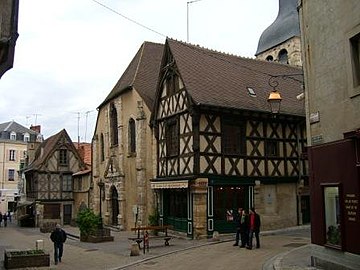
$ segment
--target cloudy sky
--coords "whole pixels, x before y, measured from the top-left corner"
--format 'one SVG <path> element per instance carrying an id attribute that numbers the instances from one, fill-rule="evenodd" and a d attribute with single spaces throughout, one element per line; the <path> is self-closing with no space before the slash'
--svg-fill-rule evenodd
<path id="1" fill-rule="evenodd" d="M 247 57 L 254 57 L 260 35 L 276 18 L 278 11 L 278 0 L 203 0 L 189 2 L 185 0 L 33 0 L 20 0 L 18 37 L 16 45 L 14 67 L 3 75 L 0 81 L 0 123 L 13 120 L 25 126 L 41 125 L 43 136 L 47 138 L 65 128 L 73 140 L 90 141 L 93 135 L 97 114 L 96 109 L 112 89 L 143 42 L 148 41 L 164 43 L 166 36 L 186 42 L 189 35 L 189 42 L 220 51 Z"/>

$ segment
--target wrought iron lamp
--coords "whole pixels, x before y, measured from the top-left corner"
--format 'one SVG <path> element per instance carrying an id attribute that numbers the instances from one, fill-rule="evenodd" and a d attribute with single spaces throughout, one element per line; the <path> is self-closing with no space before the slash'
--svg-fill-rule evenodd
<path id="1" fill-rule="evenodd" d="M 280 107 L 282 99 L 280 94 L 278 90 L 276 90 L 276 86 L 277 87 L 279 83 L 275 80 L 273 79 L 276 77 L 271 76 L 268 83 L 273 89 L 270 93 L 268 98 L 267 100 L 270 106 L 271 112 L 273 114 L 278 114 L 280 111 Z"/>

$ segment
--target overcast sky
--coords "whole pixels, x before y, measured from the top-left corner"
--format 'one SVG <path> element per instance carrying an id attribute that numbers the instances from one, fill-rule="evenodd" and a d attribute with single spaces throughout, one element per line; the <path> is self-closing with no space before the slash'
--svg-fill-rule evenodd
<path id="1" fill-rule="evenodd" d="M 98 107 L 112 89 L 143 42 L 148 41 L 164 43 L 166 36 L 183 41 L 187 41 L 187 24 L 189 28 L 189 42 L 208 48 L 247 57 L 254 57 L 260 35 L 277 17 L 279 0 L 203 0 L 187 4 L 186 0 L 39 0 L 20 0 L 18 36 L 16 45 L 14 67 L 5 73 L 0 80 L 0 123 L 13 120 L 25 126 L 40 125 L 45 139 L 65 128 L 74 142 L 79 140 L 90 142 L 94 132 Z"/>

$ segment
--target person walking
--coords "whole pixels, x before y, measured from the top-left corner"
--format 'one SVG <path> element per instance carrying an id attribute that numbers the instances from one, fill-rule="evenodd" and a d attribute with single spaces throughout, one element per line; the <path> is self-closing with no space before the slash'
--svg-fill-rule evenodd
<path id="1" fill-rule="evenodd" d="M 7 227 L 7 213 L 4 213 L 3 218 L 4 223 L 4 227 Z"/>
<path id="2" fill-rule="evenodd" d="M 248 249 L 252 249 L 253 236 L 255 233 L 256 243 L 256 248 L 260 248 L 260 241 L 259 237 L 260 229 L 261 224 L 260 217 L 256 212 L 254 207 L 253 206 L 250 210 L 249 219 L 249 230 Z"/>
<path id="3" fill-rule="evenodd" d="M 10 224 L 12 221 L 12 219 L 11 212 L 9 209 L 8 213 L 8 217 Z"/>
<path id="4" fill-rule="evenodd" d="M 234 219 L 236 227 L 236 231 L 235 244 L 234 242 L 233 246 L 237 246 L 239 245 L 240 235 L 240 228 L 241 224 L 240 224 L 242 212 L 243 210 L 242 208 L 238 208 L 238 212 Z"/>
<path id="5" fill-rule="evenodd" d="M 0 228 L 2 226 L 2 222 L 3 216 L 1 210 L 0 212 Z"/>
<path id="6" fill-rule="evenodd" d="M 248 242 L 248 238 L 249 232 L 248 228 L 249 226 L 248 215 L 245 209 L 243 209 L 241 214 L 240 221 L 240 230 L 241 240 L 241 244 L 240 248 L 246 247 L 246 246 Z"/>
<path id="7" fill-rule="evenodd" d="M 55 265 L 57 265 L 61 261 L 63 253 L 63 245 L 66 240 L 67 236 L 65 231 L 62 229 L 61 228 L 60 224 L 56 224 L 56 226 L 55 230 L 51 233 L 50 238 L 54 244 L 54 257 Z"/>

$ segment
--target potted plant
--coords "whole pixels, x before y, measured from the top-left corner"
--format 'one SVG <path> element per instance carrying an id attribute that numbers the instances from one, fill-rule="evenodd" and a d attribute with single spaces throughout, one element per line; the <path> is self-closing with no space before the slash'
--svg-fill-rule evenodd
<path id="1" fill-rule="evenodd" d="M 85 208 L 79 212 L 76 221 L 80 231 L 80 241 L 87 242 L 96 242 L 113 241 L 114 238 L 110 235 L 110 230 L 102 227 L 102 221 L 99 215 L 96 215 L 91 209 Z"/>

